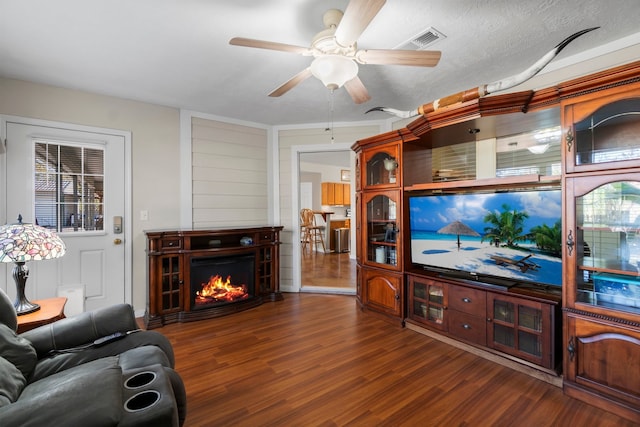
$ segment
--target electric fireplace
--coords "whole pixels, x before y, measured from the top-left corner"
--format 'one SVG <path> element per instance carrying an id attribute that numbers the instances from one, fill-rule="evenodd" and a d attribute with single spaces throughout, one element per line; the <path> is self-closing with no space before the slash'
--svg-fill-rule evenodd
<path id="1" fill-rule="evenodd" d="M 191 310 L 207 309 L 212 307 L 230 304 L 252 298 L 255 294 L 255 254 L 242 255 L 220 256 L 192 258 L 190 272 Z"/>
<path id="2" fill-rule="evenodd" d="M 147 245 L 149 292 L 147 310 L 144 317 L 145 327 L 151 329 L 175 322 L 183 322 L 207 319 L 230 314 L 255 307 L 266 301 L 278 301 L 284 299 L 279 290 L 279 236 L 282 226 L 260 226 L 262 227 L 224 228 L 212 230 L 168 230 L 146 231 Z"/>

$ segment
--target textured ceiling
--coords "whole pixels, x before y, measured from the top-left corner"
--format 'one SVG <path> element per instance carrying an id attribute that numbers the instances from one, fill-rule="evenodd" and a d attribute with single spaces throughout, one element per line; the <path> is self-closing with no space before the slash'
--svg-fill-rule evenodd
<path id="1" fill-rule="evenodd" d="M 385 118 L 382 113 L 363 114 L 370 108 L 381 105 L 408 110 L 443 96 L 497 80 L 523 70 L 562 40 L 576 31 L 595 26 L 602 27 L 572 42 L 557 59 L 577 54 L 637 33 L 639 28 L 640 1 L 634 0 L 389 0 L 359 39 L 358 48 L 394 49 L 430 26 L 447 36 L 428 49 L 442 50 L 442 59 L 436 68 L 371 65 L 361 66 L 359 75 L 373 99 L 364 104 L 355 105 L 343 88 L 332 94 L 315 78 L 310 78 L 278 99 L 266 95 L 310 64 L 311 58 L 289 53 L 231 46 L 227 43 L 234 35 L 308 47 L 313 36 L 323 28 L 322 15 L 329 8 L 345 9 L 348 0 L 55 0 L 0 0 L 0 76 L 37 82 L 191 110 L 252 122 L 275 125 L 328 122 L 332 105 L 335 122 Z"/>

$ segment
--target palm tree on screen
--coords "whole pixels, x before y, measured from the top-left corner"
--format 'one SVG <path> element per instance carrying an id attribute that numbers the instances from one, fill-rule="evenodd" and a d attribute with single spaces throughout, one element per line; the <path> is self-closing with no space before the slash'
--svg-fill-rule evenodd
<path id="1" fill-rule="evenodd" d="M 556 256 L 561 256 L 562 248 L 562 237 L 561 222 L 559 219 L 551 228 L 546 224 L 538 226 L 532 227 L 530 231 L 530 240 L 534 241 L 539 249 L 546 251 Z"/>
<path id="2" fill-rule="evenodd" d="M 524 231 L 524 222 L 529 216 L 526 212 L 522 211 L 512 210 L 508 204 L 503 204 L 501 212 L 488 212 L 483 219 L 484 222 L 492 225 L 485 227 L 482 242 L 486 239 L 499 245 L 501 244 L 507 247 L 516 247 L 518 242 L 527 240 L 527 235 Z"/>

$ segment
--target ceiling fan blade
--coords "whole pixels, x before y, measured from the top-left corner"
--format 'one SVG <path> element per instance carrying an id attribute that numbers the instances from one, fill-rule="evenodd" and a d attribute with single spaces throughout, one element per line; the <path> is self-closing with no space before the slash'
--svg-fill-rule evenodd
<path id="1" fill-rule="evenodd" d="M 298 53 L 304 55 L 311 55 L 311 51 L 309 48 L 287 44 L 245 38 L 239 37 L 234 37 L 228 43 L 232 45 L 248 47 L 265 49 L 281 51 L 293 53 Z"/>
<path id="2" fill-rule="evenodd" d="M 441 51 L 424 51 L 396 50 L 373 49 L 371 50 L 361 50 L 356 53 L 356 60 L 363 64 L 398 65 L 432 67 L 437 65 L 441 57 Z"/>
<path id="3" fill-rule="evenodd" d="M 366 88 L 358 76 L 357 76 L 352 79 L 344 84 L 344 87 L 351 97 L 356 104 L 361 104 L 366 102 L 371 99 Z"/>
<path id="4" fill-rule="evenodd" d="M 358 39 L 362 33 L 384 5 L 387 0 L 351 0 L 345 9 L 344 14 L 335 32 L 335 37 L 338 44 L 344 47 L 348 47 L 354 44 Z"/>
<path id="5" fill-rule="evenodd" d="M 313 75 L 308 67 L 297 74 L 289 80 L 269 94 L 270 97 L 278 97 L 284 94 L 297 85 Z"/>

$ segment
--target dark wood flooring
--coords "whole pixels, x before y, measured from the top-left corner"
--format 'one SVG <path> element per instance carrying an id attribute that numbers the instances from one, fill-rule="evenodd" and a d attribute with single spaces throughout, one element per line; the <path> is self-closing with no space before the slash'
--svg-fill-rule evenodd
<path id="1" fill-rule="evenodd" d="M 265 303 L 249 310 L 218 318 L 188 323 L 168 325 L 156 330 L 166 335 L 175 346 L 176 368 L 184 380 L 188 397 L 187 427 L 202 426 L 556 426 L 602 426 L 631 427 L 634 423 L 566 396 L 560 388 L 416 332 L 392 325 L 358 309 L 353 296 L 302 293 L 285 295 L 283 301 Z"/>

